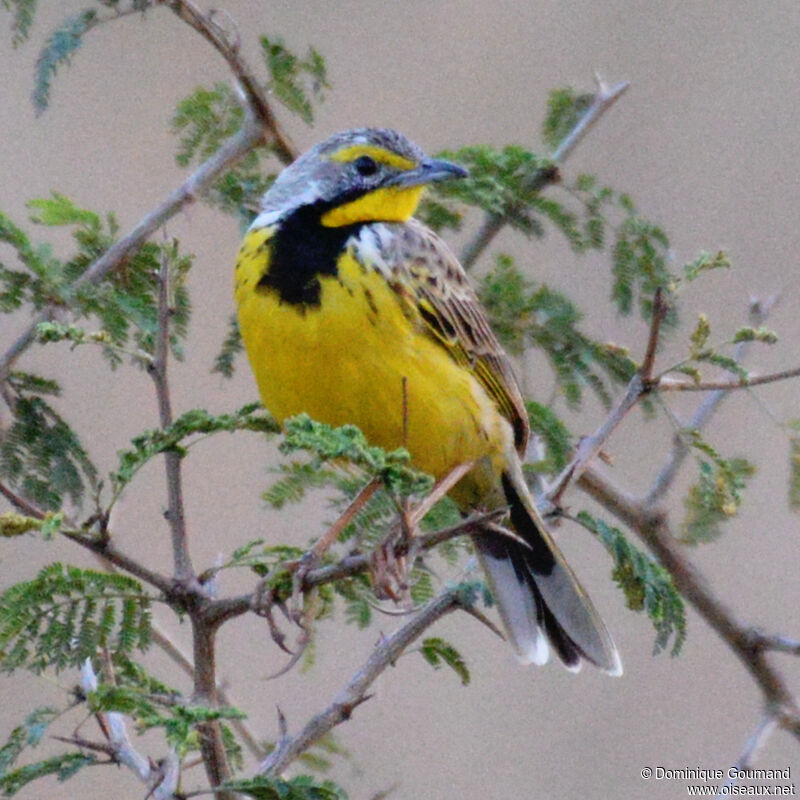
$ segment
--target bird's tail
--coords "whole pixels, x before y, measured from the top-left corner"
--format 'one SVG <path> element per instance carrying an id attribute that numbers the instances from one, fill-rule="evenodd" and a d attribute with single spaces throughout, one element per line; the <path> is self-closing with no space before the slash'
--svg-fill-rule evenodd
<path id="1" fill-rule="evenodd" d="M 617 650 L 602 620 L 547 530 L 524 481 L 521 470 L 513 465 L 502 477 L 503 489 L 515 537 L 488 531 L 474 536 L 476 547 L 509 637 L 522 662 L 545 664 L 551 647 L 569 670 L 577 671 L 584 659 L 612 675 L 621 675 L 622 667 Z"/>

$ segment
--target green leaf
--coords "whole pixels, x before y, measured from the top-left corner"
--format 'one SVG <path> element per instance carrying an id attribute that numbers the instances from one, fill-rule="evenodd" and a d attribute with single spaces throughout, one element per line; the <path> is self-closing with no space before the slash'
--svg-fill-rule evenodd
<path id="1" fill-rule="evenodd" d="M 458 676 L 464 686 L 469 685 L 471 678 L 469 670 L 461 654 L 447 641 L 438 637 L 430 637 L 423 640 L 420 651 L 425 660 L 437 670 L 444 664 L 450 667 Z"/>
<path id="2" fill-rule="evenodd" d="M 81 768 L 97 763 L 94 756 L 81 753 L 67 753 L 51 757 L 39 762 L 27 765 L 7 773 L 0 778 L 0 789 L 6 798 L 14 795 L 30 783 L 46 776 L 55 775 L 59 782 L 63 782 L 75 775 Z"/>
<path id="3" fill-rule="evenodd" d="M 534 401 L 527 401 L 526 406 L 532 432 L 542 438 L 546 451 L 545 457 L 540 461 L 530 466 L 538 472 L 547 473 L 553 473 L 561 471 L 568 462 L 574 439 L 572 435 L 560 418 L 548 407 Z"/>
<path id="4" fill-rule="evenodd" d="M 52 257 L 49 247 L 35 247 L 26 233 L 4 214 L 0 212 L 0 243 L 7 243 L 14 251 L 25 270 L 15 270 L 9 269 L 0 263 L 0 310 L 7 313 L 18 309 L 25 303 L 29 303 L 36 309 L 40 309 L 49 302 L 60 298 L 59 287 L 63 279 L 63 265 Z"/>
<path id="5" fill-rule="evenodd" d="M 612 252 L 612 297 L 622 315 L 630 314 L 637 298 L 643 318 L 650 319 L 652 298 L 658 288 L 673 285 L 675 280 L 668 267 L 670 246 L 668 238 L 661 228 L 638 214 L 630 199 L 623 195 L 619 197 L 619 205 L 628 214 L 616 229 L 616 237 Z M 666 325 L 675 325 L 676 317 L 673 304 L 665 319 Z"/>
<path id="6" fill-rule="evenodd" d="M 789 509 L 795 512 L 800 511 L 800 437 L 793 435 L 789 441 L 790 452 L 789 495 Z M 800 421 L 796 421 L 792 426 L 793 430 L 800 430 Z"/>
<path id="7" fill-rule="evenodd" d="M 82 36 L 98 22 L 97 12 L 91 8 L 66 19 L 48 38 L 37 60 L 35 72 L 35 86 L 32 98 L 37 113 L 41 113 L 48 107 L 52 80 L 60 67 L 69 63 L 72 57 L 83 43 Z"/>
<path id="8" fill-rule="evenodd" d="M 337 474 L 334 470 L 321 468 L 313 464 L 294 461 L 287 464 L 281 464 L 277 470 L 285 476 L 274 483 L 263 493 L 262 497 L 271 507 L 279 509 L 288 503 L 297 503 L 304 498 L 307 490 L 337 485 Z"/>
<path id="9" fill-rule="evenodd" d="M 236 315 L 229 317 L 228 332 L 215 359 L 211 372 L 220 374 L 226 378 L 232 378 L 234 370 L 234 361 L 237 355 L 244 349 Z"/>
<path id="10" fill-rule="evenodd" d="M 12 380 L 10 386 L 16 397 L 12 406 L 13 420 L 0 441 L 0 474 L 14 488 L 43 508 L 51 510 L 59 510 L 67 496 L 76 506 L 81 504 L 86 487 L 96 487 L 97 471 L 76 434 L 54 408 L 41 397 L 23 392 L 23 386 L 29 390 L 36 388 L 36 382 Z M 52 385 L 46 382 L 38 387 L 50 392 Z"/>
<path id="11" fill-rule="evenodd" d="M 701 313 L 698 317 L 698 322 L 690 337 L 691 348 L 690 352 L 692 358 L 697 358 L 707 344 L 711 331 L 710 325 L 706 315 Z"/>
<path id="12" fill-rule="evenodd" d="M 213 88 L 199 87 L 179 103 L 172 119 L 172 131 L 181 137 L 175 159 L 179 166 L 186 167 L 204 161 L 217 151 L 226 140 L 240 130 L 244 119 L 244 112 L 231 86 L 224 83 L 217 83 Z M 237 217 L 245 228 L 257 212 L 260 199 L 274 179 L 263 162 L 271 154 L 266 145 L 254 148 L 231 169 L 222 175 L 204 196 L 203 201 Z"/>
<path id="13" fill-rule="evenodd" d="M 479 289 L 479 295 L 487 311 L 494 330 L 509 352 L 521 353 L 530 346 L 539 347 L 548 358 L 559 388 L 570 406 L 576 408 L 580 405 L 585 387 L 589 387 L 605 406 L 610 406 L 613 384 L 625 384 L 632 376 L 636 367 L 625 350 L 612 344 L 594 341 L 580 331 L 582 315 L 567 296 L 544 285 L 533 288 L 508 256 L 499 255 L 493 270 L 485 277 Z"/>
<path id="14" fill-rule="evenodd" d="M 755 341 L 768 344 L 775 344 L 778 340 L 778 335 L 773 331 L 762 326 L 757 328 L 747 327 L 741 328 L 735 332 L 732 342 L 735 343 L 750 341 Z"/>
<path id="15" fill-rule="evenodd" d="M 128 484 L 143 465 L 159 454 L 168 451 L 186 453 L 183 443 L 187 438 L 200 434 L 206 436 L 221 432 L 232 432 L 238 430 L 248 430 L 256 432 L 271 433 L 279 432 L 280 428 L 271 417 L 265 413 L 259 403 L 251 403 L 230 414 L 213 415 L 202 409 L 193 409 L 183 414 L 166 428 L 146 431 L 132 440 L 133 449 L 118 452 L 119 467 L 110 477 L 116 491 Z"/>
<path id="16" fill-rule="evenodd" d="M 33 22 L 36 10 L 37 0 L 2 0 L 2 7 L 6 9 L 13 14 L 12 27 L 12 43 L 15 48 L 28 39 Z"/>
<path id="17" fill-rule="evenodd" d="M 543 231 L 541 224 L 533 213 L 543 177 L 552 173 L 553 167 L 551 162 L 519 146 L 509 144 L 500 150 L 484 145 L 464 147 L 456 152 L 443 151 L 440 156 L 464 165 L 469 169 L 469 177 L 459 181 L 439 184 L 434 188 L 439 202 L 446 208 L 451 215 L 457 213 L 450 208 L 449 201 L 456 200 L 481 209 L 493 215 L 504 217 L 510 225 L 528 235 L 541 235 Z M 554 201 L 540 201 L 539 210 L 552 209 Z"/>
<path id="18" fill-rule="evenodd" d="M 755 467 L 744 458 L 723 458 L 696 430 L 687 434 L 690 446 L 708 458 L 697 458 L 699 470 L 698 480 L 689 490 L 684 502 L 687 512 L 681 528 L 681 540 L 689 545 L 713 541 L 723 533 L 721 525 L 735 515 L 739 509 L 747 479 L 755 473 Z"/>
<path id="19" fill-rule="evenodd" d="M 624 593 L 628 607 L 635 611 L 646 611 L 656 631 L 654 655 L 665 649 L 672 637 L 671 655 L 678 655 L 686 638 L 686 622 L 684 604 L 668 572 L 631 544 L 620 530 L 583 511 L 576 517 L 580 523 L 598 536 L 614 560 L 612 577 Z"/>
<path id="20" fill-rule="evenodd" d="M 388 490 L 402 496 L 427 493 L 433 487 L 433 479 L 409 466 L 410 457 L 407 451 L 401 448 L 388 452 L 368 444 L 365 436 L 356 426 L 348 425 L 336 428 L 314 421 L 308 415 L 302 414 L 285 421 L 285 438 L 280 447 L 282 453 L 288 454 L 302 450 L 312 454 L 319 464 L 340 459 L 359 467 L 372 477 L 379 477 Z"/>
<path id="21" fill-rule="evenodd" d="M 6 776 L 26 747 L 38 745 L 50 724 L 58 715 L 57 710 L 49 706 L 37 708 L 27 716 L 22 724 L 13 729 L 6 744 L 0 750 L 0 781 Z"/>
<path id="22" fill-rule="evenodd" d="M 700 275 L 708 271 L 718 269 L 726 269 L 731 267 L 731 263 L 727 254 L 719 250 L 716 254 L 711 254 L 707 252 L 701 252 L 694 261 L 686 264 L 683 268 L 683 280 L 687 282 L 693 281 Z"/>
<path id="23" fill-rule="evenodd" d="M 0 670 L 8 672 L 24 667 L 38 673 L 51 666 L 58 671 L 68 667 L 79 667 L 88 658 L 93 658 L 101 647 L 113 652 L 129 653 L 136 648 L 145 648 L 149 645 L 150 625 L 150 598 L 135 579 L 119 574 L 110 574 L 54 563 L 41 570 L 35 579 L 13 585 L 0 595 Z"/>
<path id="24" fill-rule="evenodd" d="M 41 198 L 30 200 L 26 205 L 38 213 L 30 217 L 34 223 L 49 226 L 82 225 L 89 229 L 98 229 L 101 224 L 99 215 L 94 212 L 77 207 L 72 200 L 61 194 L 54 192 L 51 198 Z"/>
<path id="25" fill-rule="evenodd" d="M 305 58 L 301 58 L 287 49 L 282 39 L 261 36 L 260 41 L 263 57 L 270 74 L 268 88 L 283 105 L 296 114 L 307 124 L 313 124 L 313 102 L 321 102 L 324 98 L 324 89 L 330 88 L 328 83 L 324 58 L 314 48 L 310 48 Z"/>
<path id="26" fill-rule="evenodd" d="M 233 781 L 222 784 L 223 788 L 242 794 L 255 800 L 347 800 L 347 796 L 343 790 L 331 781 L 327 780 L 320 783 L 310 776 L 299 775 L 287 780 L 264 776 L 260 776 L 250 779 Z"/>
<path id="27" fill-rule="evenodd" d="M 592 103 L 595 95 L 588 93 L 578 93 L 570 87 L 551 90 L 548 96 L 547 109 L 547 115 L 543 124 L 543 137 L 545 142 L 552 150 L 556 149 L 561 142 L 575 126 Z"/>

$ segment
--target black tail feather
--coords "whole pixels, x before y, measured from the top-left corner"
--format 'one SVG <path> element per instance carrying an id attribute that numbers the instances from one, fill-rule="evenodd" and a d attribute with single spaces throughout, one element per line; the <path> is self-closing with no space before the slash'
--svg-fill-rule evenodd
<path id="1" fill-rule="evenodd" d="M 577 670 L 584 659 L 613 674 L 618 674 L 621 670 L 616 650 L 602 622 L 544 527 L 529 498 L 523 499 L 512 478 L 504 474 L 502 480 L 503 491 L 509 506 L 509 516 L 514 532 L 522 541 L 490 531 L 476 535 L 474 539 L 497 600 L 506 629 L 521 658 L 539 663 L 547 658 L 547 649 L 542 636 L 568 669 Z"/>

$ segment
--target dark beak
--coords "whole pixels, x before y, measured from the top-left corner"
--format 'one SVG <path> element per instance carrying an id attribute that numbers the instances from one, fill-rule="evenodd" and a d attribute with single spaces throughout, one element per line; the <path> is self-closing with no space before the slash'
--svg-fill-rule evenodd
<path id="1" fill-rule="evenodd" d="M 415 168 L 395 176 L 384 185 L 408 187 L 446 180 L 463 178 L 468 176 L 468 171 L 461 166 L 445 160 L 426 158 Z"/>

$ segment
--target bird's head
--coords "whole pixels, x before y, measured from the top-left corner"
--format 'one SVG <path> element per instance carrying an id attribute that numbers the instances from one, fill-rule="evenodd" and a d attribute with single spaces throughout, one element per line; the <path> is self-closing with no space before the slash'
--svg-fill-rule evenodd
<path id="1" fill-rule="evenodd" d="M 426 185 L 437 181 L 465 177 L 468 173 L 463 167 L 444 160 L 429 158 L 402 134 L 390 129 L 362 128 L 338 133 L 307 151 L 281 173 L 263 199 L 259 219 L 261 224 L 279 221 L 305 205 L 319 208 L 321 224 L 332 227 L 375 221 L 406 221 L 414 214 Z"/>

